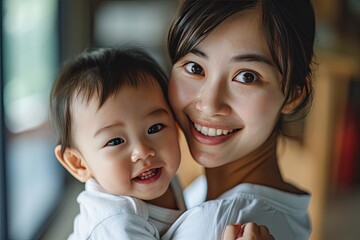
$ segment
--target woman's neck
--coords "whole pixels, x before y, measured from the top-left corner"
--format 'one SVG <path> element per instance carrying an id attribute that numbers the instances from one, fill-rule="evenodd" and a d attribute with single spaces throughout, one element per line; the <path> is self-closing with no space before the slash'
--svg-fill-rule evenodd
<path id="1" fill-rule="evenodd" d="M 229 190 L 240 183 L 249 183 L 262 185 L 294 193 L 303 193 L 302 191 L 284 181 L 281 175 L 277 159 L 277 136 L 274 132 L 259 148 L 239 160 L 214 168 L 206 168 L 205 172 L 208 184 L 207 200 L 211 200 L 217 198 L 223 193 Z"/>

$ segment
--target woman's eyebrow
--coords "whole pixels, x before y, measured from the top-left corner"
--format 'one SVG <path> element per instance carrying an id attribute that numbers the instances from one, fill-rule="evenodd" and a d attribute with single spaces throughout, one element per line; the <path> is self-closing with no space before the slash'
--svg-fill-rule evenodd
<path id="1" fill-rule="evenodd" d="M 260 54 L 256 54 L 251 53 L 247 54 L 240 54 L 233 57 L 232 56 L 232 61 L 235 62 L 259 62 L 264 63 L 271 66 L 271 67 L 275 67 L 274 66 L 273 62 L 266 57 Z M 207 54 L 200 50 L 196 48 L 195 48 L 190 51 L 190 53 L 191 53 L 202 58 L 208 59 L 208 58 Z"/>
<path id="2" fill-rule="evenodd" d="M 262 55 L 258 54 L 241 54 L 233 57 L 232 60 L 234 62 L 259 62 L 264 63 L 271 66 L 271 67 L 275 67 L 274 66 L 273 62 L 269 60 L 269 59 Z"/>
<path id="3" fill-rule="evenodd" d="M 203 52 L 196 48 L 193 49 L 189 52 L 191 53 L 198 56 L 203 58 L 208 59 L 208 56 Z"/>

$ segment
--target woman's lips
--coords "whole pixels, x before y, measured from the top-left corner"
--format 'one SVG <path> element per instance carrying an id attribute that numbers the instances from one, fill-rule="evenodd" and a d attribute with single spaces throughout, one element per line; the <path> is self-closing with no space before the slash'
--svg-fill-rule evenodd
<path id="1" fill-rule="evenodd" d="M 197 123 L 190 122 L 191 132 L 194 137 L 195 140 L 201 143 L 209 145 L 213 145 L 220 144 L 224 142 L 233 136 L 236 132 L 240 130 L 241 129 L 228 129 L 214 128 L 206 126 L 201 125 Z"/>
<path id="2" fill-rule="evenodd" d="M 199 125 L 201 124 L 194 123 L 194 126 L 198 132 L 200 132 L 204 135 L 213 137 L 218 136 L 226 136 L 226 135 L 231 133 L 237 130 L 231 129 L 230 130 L 218 128 L 213 128 L 205 126 Z"/>

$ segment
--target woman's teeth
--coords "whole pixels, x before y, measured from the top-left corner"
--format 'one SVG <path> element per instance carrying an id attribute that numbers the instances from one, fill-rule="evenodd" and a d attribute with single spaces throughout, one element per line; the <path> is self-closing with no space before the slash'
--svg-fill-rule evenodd
<path id="1" fill-rule="evenodd" d="M 210 136 L 217 136 L 226 135 L 233 132 L 235 130 L 227 130 L 211 128 L 199 125 L 199 124 L 194 123 L 194 126 L 199 133 L 200 131 L 203 135 Z"/>

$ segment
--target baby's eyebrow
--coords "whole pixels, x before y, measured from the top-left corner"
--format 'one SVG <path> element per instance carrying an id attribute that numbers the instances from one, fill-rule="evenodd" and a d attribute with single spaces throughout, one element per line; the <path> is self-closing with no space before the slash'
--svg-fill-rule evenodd
<path id="1" fill-rule="evenodd" d="M 170 113 L 164 108 L 158 108 L 148 113 L 147 116 L 156 116 L 167 115 Z"/>
<path id="2" fill-rule="evenodd" d="M 116 126 L 123 126 L 125 125 L 121 122 L 115 122 L 117 123 L 110 124 L 99 129 L 94 133 L 94 137 L 98 135 L 102 132 L 108 129 L 112 128 Z"/>
<path id="3" fill-rule="evenodd" d="M 169 112 L 164 108 L 157 108 L 153 110 L 152 110 L 148 113 L 143 116 L 144 118 L 147 117 L 155 117 L 168 116 L 169 114 Z M 108 129 L 112 128 L 116 126 L 117 127 L 123 127 L 125 124 L 121 122 L 114 122 L 116 123 L 112 123 L 103 127 L 102 127 L 95 132 L 94 137 L 98 135 L 102 132 Z"/>

